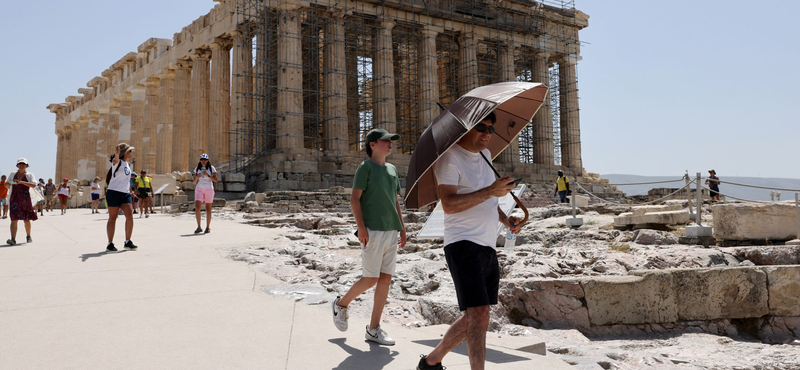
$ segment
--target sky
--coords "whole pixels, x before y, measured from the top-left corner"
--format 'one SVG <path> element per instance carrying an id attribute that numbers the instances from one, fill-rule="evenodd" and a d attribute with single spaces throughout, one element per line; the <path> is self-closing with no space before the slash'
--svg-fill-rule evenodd
<path id="1" fill-rule="evenodd" d="M 589 15 L 589 27 L 581 31 L 583 61 L 578 64 L 582 151 L 584 166 L 589 172 L 646 175 L 682 175 L 685 169 L 692 173 L 715 168 L 719 175 L 800 178 L 800 168 L 797 164 L 800 123 L 792 110 L 799 107 L 800 70 L 795 66 L 800 57 L 794 16 L 800 13 L 800 0 L 771 1 L 764 7 L 753 1 L 718 1 L 576 0 L 576 7 Z M 0 32 L 8 36 L 0 66 L 0 173 L 9 174 L 20 156 L 27 158 L 36 177 L 54 176 L 57 137 L 54 132 L 55 115 L 44 108 L 49 104 L 63 102 L 67 95 L 79 95 L 76 90 L 150 37 L 168 38 L 215 6 L 212 0 L 72 1 L 5 2 Z"/>

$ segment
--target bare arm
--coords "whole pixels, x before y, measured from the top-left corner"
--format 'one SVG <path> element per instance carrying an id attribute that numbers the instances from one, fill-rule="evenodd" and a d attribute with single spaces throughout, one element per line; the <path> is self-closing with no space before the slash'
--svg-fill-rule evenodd
<path id="1" fill-rule="evenodd" d="M 399 200 L 399 197 L 397 197 L 396 202 L 396 207 L 401 223 L 400 239 L 399 248 L 404 248 L 406 244 L 407 238 L 406 228 L 404 222 L 401 207 Z"/>
<path id="2" fill-rule="evenodd" d="M 358 237 L 363 246 L 366 246 L 369 236 L 363 218 L 362 211 L 360 203 L 360 198 L 363 194 L 363 190 L 355 188 L 352 189 L 350 203 L 351 207 L 355 220 L 357 224 L 358 233 Z"/>
<path id="3" fill-rule="evenodd" d="M 446 214 L 451 214 L 464 211 L 476 206 L 493 197 L 502 197 L 509 193 L 515 186 L 513 182 L 509 184 L 510 178 L 508 175 L 496 180 L 492 185 L 469 194 L 457 194 L 457 185 L 439 185 L 437 189 L 440 200 L 441 199 L 443 208 Z"/>

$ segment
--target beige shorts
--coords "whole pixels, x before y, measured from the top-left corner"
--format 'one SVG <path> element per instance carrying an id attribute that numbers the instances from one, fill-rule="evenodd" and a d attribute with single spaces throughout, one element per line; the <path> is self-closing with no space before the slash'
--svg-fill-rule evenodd
<path id="1" fill-rule="evenodd" d="M 387 231 L 377 231 L 368 229 L 369 239 L 366 248 L 363 249 L 362 254 L 363 277 L 379 278 L 381 273 L 393 275 L 395 270 L 398 245 L 399 236 L 399 232 L 395 230 Z"/>

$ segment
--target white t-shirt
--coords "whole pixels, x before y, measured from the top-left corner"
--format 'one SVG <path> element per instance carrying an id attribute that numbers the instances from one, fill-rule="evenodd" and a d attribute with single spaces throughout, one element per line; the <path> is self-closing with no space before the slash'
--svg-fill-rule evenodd
<path id="1" fill-rule="evenodd" d="M 438 185 L 457 185 L 457 194 L 468 194 L 489 186 L 495 181 L 495 176 L 492 170 L 479 153 L 473 153 L 455 144 L 436 162 L 435 174 Z M 495 249 L 496 245 L 499 217 L 498 212 L 499 198 L 493 197 L 469 209 L 453 214 L 444 214 L 444 245 L 465 240 Z M 491 163 L 491 152 L 486 148 L 483 152 Z"/>
<path id="2" fill-rule="evenodd" d="M 109 181 L 108 190 L 111 190 L 123 193 L 130 193 L 130 178 L 131 172 L 130 165 L 124 161 L 120 161 L 116 167 L 112 163 L 111 174 L 111 180 Z M 121 167 L 118 170 L 117 167 Z"/>
<path id="3" fill-rule="evenodd" d="M 96 183 L 92 182 L 91 185 L 91 189 L 92 189 L 91 193 L 94 194 L 100 195 L 101 193 L 101 188 L 99 183 Z"/>
<path id="4" fill-rule="evenodd" d="M 209 170 L 207 167 L 205 171 L 196 169 L 192 172 L 199 177 L 197 184 L 195 188 L 198 189 L 213 189 L 214 187 L 213 182 L 209 176 Z M 216 168 L 212 165 L 210 168 L 210 174 L 212 175 L 216 173 Z"/>

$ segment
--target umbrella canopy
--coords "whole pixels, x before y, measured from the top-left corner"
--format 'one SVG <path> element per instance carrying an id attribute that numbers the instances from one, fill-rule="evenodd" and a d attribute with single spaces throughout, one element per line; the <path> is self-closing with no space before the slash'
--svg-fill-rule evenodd
<path id="1" fill-rule="evenodd" d="M 548 91 L 547 87 L 540 83 L 518 82 L 503 82 L 476 88 L 460 98 L 439 115 L 421 135 L 411 159 L 408 170 L 405 202 L 406 208 L 413 209 L 425 206 L 438 200 L 436 180 L 434 174 L 435 163 L 443 154 L 493 110 L 497 119 L 494 125 L 496 130 L 487 146 L 493 159 L 508 146 L 531 120 L 542 104 Z"/>

